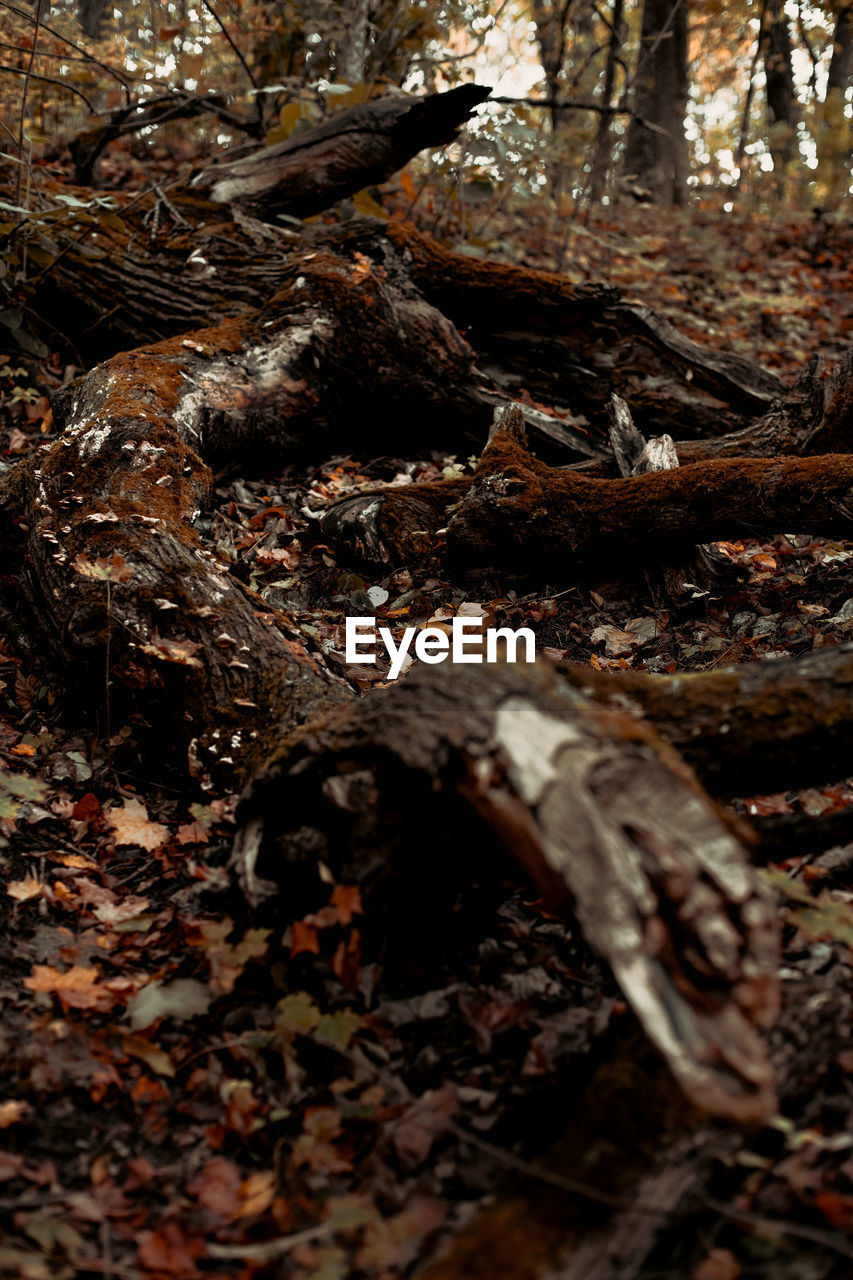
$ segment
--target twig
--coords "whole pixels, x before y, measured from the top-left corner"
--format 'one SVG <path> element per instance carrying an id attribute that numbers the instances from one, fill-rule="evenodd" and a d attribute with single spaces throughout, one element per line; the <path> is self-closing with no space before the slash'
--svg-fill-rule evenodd
<path id="1" fill-rule="evenodd" d="M 600 114 L 636 116 L 635 112 L 628 107 L 608 106 L 587 100 L 571 99 L 518 97 L 491 96 L 488 101 L 492 103 L 511 105 L 525 105 L 549 109 L 572 110 L 589 110 Z"/>
<path id="2" fill-rule="evenodd" d="M 259 86 L 255 78 L 255 74 L 233 40 L 231 34 L 209 0 L 200 0 L 216 24 L 240 61 L 241 66 L 247 75 L 252 87 L 255 91 Z M 257 109 L 260 109 L 260 92 L 257 96 Z"/>
<path id="3" fill-rule="evenodd" d="M 253 1261 L 262 1263 L 272 1261 L 283 1256 L 298 1245 L 329 1236 L 339 1229 L 333 1222 L 327 1222 L 293 1234 L 257 1244 L 237 1245 L 221 1245 L 214 1242 L 206 1242 L 206 1255 L 213 1258 Z"/>

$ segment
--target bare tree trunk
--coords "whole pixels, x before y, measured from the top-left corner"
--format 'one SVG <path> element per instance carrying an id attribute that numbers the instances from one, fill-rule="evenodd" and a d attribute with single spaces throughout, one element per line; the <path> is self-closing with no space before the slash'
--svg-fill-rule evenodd
<path id="1" fill-rule="evenodd" d="M 759 20 L 759 30 L 749 72 L 747 90 L 742 113 L 734 165 L 737 171 L 737 176 L 733 188 L 735 192 L 739 191 L 742 182 L 744 158 L 749 134 L 750 119 L 755 90 L 756 75 L 763 48 L 764 31 L 767 6 L 767 0 L 763 0 Z"/>
<path id="2" fill-rule="evenodd" d="M 338 19 L 347 29 L 346 37 L 337 42 L 336 77 L 337 82 L 354 86 L 364 83 L 368 55 L 369 17 L 369 0 L 348 0 L 343 4 L 335 7 L 339 8 Z"/>
<path id="3" fill-rule="evenodd" d="M 800 114 L 793 81 L 792 54 L 789 28 L 783 0 L 768 0 L 764 42 L 764 60 L 769 129 L 769 144 L 774 163 L 776 185 L 779 196 L 784 199 L 789 166 L 797 153 L 796 132 Z"/>
<path id="4" fill-rule="evenodd" d="M 559 133 L 564 116 L 557 104 L 564 89 L 560 79 L 566 52 L 566 32 L 572 0 L 533 0 L 531 10 L 535 25 L 542 66 L 545 78 L 547 95 L 551 103 L 550 111 L 551 133 L 551 154 L 547 163 L 552 197 L 557 200 L 562 190 L 565 176 L 565 166 L 559 155 Z"/>
<path id="5" fill-rule="evenodd" d="M 688 167 L 684 122 L 688 88 L 687 65 L 687 0 L 644 0 L 640 49 L 634 81 L 634 112 L 629 126 L 623 165 L 624 182 L 640 187 L 654 202 L 666 207 L 686 204 Z"/>
<path id="6" fill-rule="evenodd" d="M 853 151 L 853 129 L 845 114 L 846 95 L 853 76 L 853 0 L 838 0 L 835 11 L 836 17 L 832 52 L 818 140 L 818 181 L 823 207 L 829 210 L 835 210 L 847 193 L 850 181 L 850 164 Z"/>
<path id="7" fill-rule="evenodd" d="M 604 188 L 612 151 L 611 115 L 608 109 L 612 106 L 616 69 L 624 35 L 624 0 L 614 0 L 610 22 L 610 37 L 600 104 L 606 109 L 600 115 L 589 185 L 589 197 L 591 202 L 600 203 Z"/>

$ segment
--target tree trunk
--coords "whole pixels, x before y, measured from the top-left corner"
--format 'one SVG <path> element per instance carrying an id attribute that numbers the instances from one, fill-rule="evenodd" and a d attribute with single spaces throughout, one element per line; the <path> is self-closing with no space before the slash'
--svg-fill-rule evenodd
<path id="1" fill-rule="evenodd" d="M 847 193 L 850 180 L 850 163 L 853 152 L 853 132 L 845 113 L 846 96 L 853 77 L 853 0 L 838 0 L 835 9 L 835 26 L 832 52 L 818 140 L 818 187 L 823 207 L 831 211 L 836 209 Z"/>
<path id="2" fill-rule="evenodd" d="M 640 188 L 652 201 L 665 207 L 680 206 L 686 203 L 688 167 L 684 122 L 687 100 L 687 0 L 644 0 L 640 47 L 634 81 L 633 114 L 629 126 L 623 163 L 623 180 Z"/>
<path id="3" fill-rule="evenodd" d="M 790 34 L 783 0 L 767 0 L 764 55 L 769 131 L 769 144 L 774 163 L 774 172 L 778 196 L 784 199 L 788 170 L 797 149 L 796 131 L 799 120 L 799 109 L 794 88 Z"/>
<path id="4" fill-rule="evenodd" d="M 590 479 L 573 472 L 551 468 L 528 453 L 520 410 L 493 433 L 471 485 L 448 524 L 448 554 L 458 562 L 470 565 L 549 563 L 565 566 L 592 561 L 598 566 L 631 557 L 656 557 L 684 544 L 709 542 L 747 530 L 751 534 L 787 529 L 840 535 L 850 531 L 853 514 L 853 458 L 847 455 L 829 455 L 816 459 L 732 460 L 704 463 L 617 480 Z"/>
<path id="5" fill-rule="evenodd" d="M 336 82 L 354 86 L 365 83 L 368 52 L 369 24 L 369 0 L 348 0 L 340 9 L 339 19 L 346 30 L 346 36 L 337 42 L 336 51 Z"/>
<path id="6" fill-rule="evenodd" d="M 612 153 L 612 120 L 610 110 L 612 106 L 616 69 L 624 37 L 624 0 L 614 0 L 610 21 L 610 36 L 600 103 L 604 109 L 600 114 L 589 183 L 589 198 L 592 203 L 601 203 Z"/>
<path id="7" fill-rule="evenodd" d="M 65 434 L 8 475 L 2 496 L 7 525 L 25 527 L 28 562 L 24 580 L 31 610 L 66 667 L 91 686 L 103 671 L 106 699 L 145 691 L 145 715 L 188 752 L 191 773 L 233 783 L 255 774 L 243 806 L 240 864 L 249 897 L 257 900 L 272 852 L 291 864 L 321 859 L 343 878 L 404 881 L 418 838 L 400 819 L 395 796 L 447 788 L 450 825 L 461 801 L 560 906 L 570 899 L 593 945 L 605 955 L 649 1035 L 696 1104 L 743 1120 L 766 1116 L 773 1108 L 772 1083 L 752 1023 L 773 1017 L 774 915 L 747 868 L 742 849 L 682 765 L 653 734 L 554 687 L 551 674 L 508 666 L 502 670 L 429 672 L 372 700 L 368 710 L 333 707 L 352 698 L 304 648 L 287 618 L 269 613 L 202 545 L 192 525 L 205 499 L 210 477 L 197 448 L 216 451 L 254 431 L 263 433 L 317 402 L 304 374 L 322 352 L 328 374 L 341 363 L 328 355 L 325 317 L 302 307 L 305 278 L 299 276 L 284 320 L 225 322 L 216 328 L 115 357 L 67 392 L 59 407 Z M 315 814 L 320 795 L 331 805 L 329 826 Z M 429 868 L 427 880 L 446 893 L 446 877 Z M 415 881 L 430 863 L 415 858 Z M 552 763 L 542 770 L 544 741 Z M 408 863 L 393 855 L 399 841 Z"/>

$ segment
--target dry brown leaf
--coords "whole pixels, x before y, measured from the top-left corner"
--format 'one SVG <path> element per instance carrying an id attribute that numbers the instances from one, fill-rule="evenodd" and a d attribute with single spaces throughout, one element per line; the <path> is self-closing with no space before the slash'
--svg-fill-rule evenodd
<path id="1" fill-rule="evenodd" d="M 9 882 L 7 889 L 7 895 L 18 901 L 27 901 L 39 896 L 42 892 L 43 886 L 39 879 L 31 873 L 27 873 L 23 880 Z"/>
<path id="2" fill-rule="evenodd" d="M 165 825 L 149 821 L 147 808 L 136 798 L 125 799 L 122 809 L 114 808 L 108 811 L 108 822 L 115 834 L 115 844 L 120 845 L 138 845 L 150 852 L 160 848 L 169 838 L 170 833 Z"/>
<path id="3" fill-rule="evenodd" d="M 107 1009 L 114 1004 L 114 995 L 98 984 L 99 972 L 97 968 L 74 965 L 65 973 L 46 965 L 34 965 L 32 976 L 24 980 L 24 985 L 33 991 L 56 995 L 64 1006 L 76 1008 Z"/>

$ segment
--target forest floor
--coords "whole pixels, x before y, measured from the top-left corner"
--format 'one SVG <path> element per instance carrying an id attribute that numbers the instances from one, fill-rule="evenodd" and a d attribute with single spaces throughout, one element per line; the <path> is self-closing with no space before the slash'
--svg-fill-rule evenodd
<path id="1" fill-rule="evenodd" d="M 324 907 L 303 919 L 248 917 L 227 871 L 235 797 L 197 794 L 152 766 L 157 749 L 139 712 L 107 725 L 74 713 L 23 647 L 12 607 L 0 620 L 0 950 L 0 1276 L 52 1280 L 95 1274 L 119 1280 L 277 1275 L 309 1280 L 400 1277 L 513 1177 L 510 1153 L 534 1160 L 569 1118 L 597 1056 L 630 1020 L 616 990 L 569 922 L 554 918 L 503 869 L 452 943 L 438 937 L 416 961 L 384 950 L 357 888 L 338 886 Z M 361 689 L 384 679 L 383 668 L 346 668 L 342 639 L 346 614 L 373 611 L 391 627 L 467 614 L 534 628 L 543 651 L 595 666 L 672 672 L 805 652 L 853 638 L 853 544 L 789 535 L 721 544 L 741 578 L 679 619 L 650 609 L 644 582 L 608 581 L 462 585 L 448 580 L 436 555 L 385 578 L 372 578 L 318 540 L 313 512 L 375 481 L 413 483 L 468 469 L 467 457 L 333 459 L 314 469 L 219 485 L 209 537 L 247 583 L 298 619 L 310 645 Z M 803 216 L 770 220 L 702 211 L 664 216 L 640 206 L 625 215 L 559 231 L 530 222 L 524 236 L 490 242 L 488 252 L 616 285 L 702 342 L 750 355 L 793 379 L 813 353 L 836 359 L 853 329 L 853 232 Z M 816 1063 L 813 1080 L 771 1129 L 750 1134 L 716 1190 L 716 1201 L 812 1233 L 812 1239 L 760 1230 L 707 1205 L 658 1243 L 652 1275 L 712 1280 L 801 1280 L 849 1276 L 848 1261 L 818 1241 L 853 1229 L 853 1044 Z M 850 988 L 853 962 L 853 847 L 810 850 L 805 842 L 770 871 L 785 916 L 783 983 Z M 45 437 L 45 391 L 64 377 L 56 358 L 35 371 L 24 362 L 0 369 L 0 440 L 7 466 Z M 829 787 L 740 800 L 746 814 L 836 814 L 853 806 L 853 779 L 840 777 Z"/>

